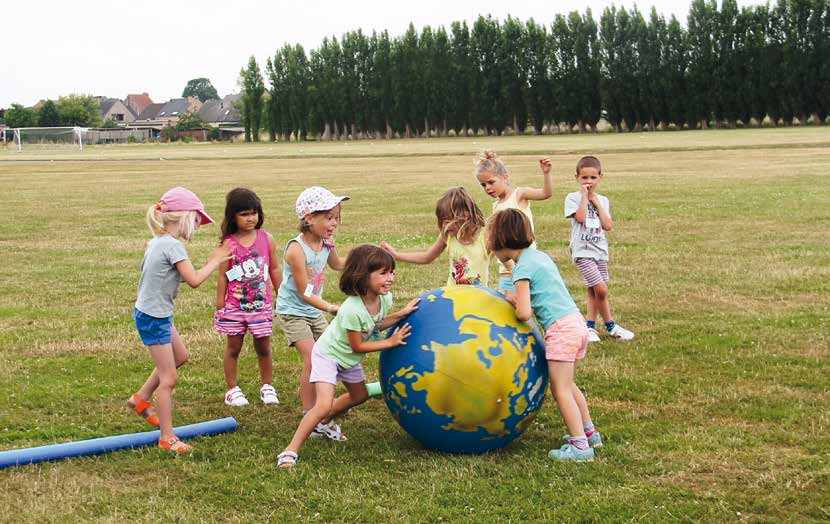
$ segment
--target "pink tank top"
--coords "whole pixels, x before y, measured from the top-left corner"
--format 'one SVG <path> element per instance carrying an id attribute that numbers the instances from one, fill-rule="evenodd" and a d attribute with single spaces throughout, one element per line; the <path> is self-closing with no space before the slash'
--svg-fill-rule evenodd
<path id="1" fill-rule="evenodd" d="M 241 270 L 241 276 L 233 281 L 229 280 L 225 301 L 225 309 L 252 312 L 270 311 L 272 302 L 272 293 L 269 278 L 270 254 L 268 234 L 261 230 L 256 230 L 256 240 L 251 246 L 246 247 L 239 243 L 236 235 L 229 235 L 230 246 L 233 256 L 231 260 L 231 269 L 238 265 Z"/>

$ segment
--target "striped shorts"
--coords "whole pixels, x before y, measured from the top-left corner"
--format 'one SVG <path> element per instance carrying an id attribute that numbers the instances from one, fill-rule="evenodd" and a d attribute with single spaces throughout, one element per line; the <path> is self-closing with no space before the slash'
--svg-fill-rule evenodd
<path id="1" fill-rule="evenodd" d="M 220 309 L 215 312 L 214 319 L 214 328 L 216 332 L 222 335 L 234 336 L 243 335 L 248 331 L 256 338 L 271 336 L 273 329 L 273 311 L 269 308 L 264 311 L 252 312 L 246 312 L 238 310 L 232 310 Z"/>
<path id="2" fill-rule="evenodd" d="M 609 282 L 608 261 L 589 258 L 576 258 L 575 263 L 583 277 L 584 283 L 586 287 L 592 287 L 604 282 Z"/>

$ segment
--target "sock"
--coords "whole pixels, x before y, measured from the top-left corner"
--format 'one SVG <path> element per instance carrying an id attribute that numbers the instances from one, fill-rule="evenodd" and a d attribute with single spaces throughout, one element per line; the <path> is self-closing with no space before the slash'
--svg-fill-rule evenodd
<path id="1" fill-rule="evenodd" d="M 607 332 L 609 332 L 613 330 L 616 325 L 615 321 L 613 320 L 609 320 L 611 321 L 605 322 L 605 327 Z"/>
<path id="2" fill-rule="evenodd" d="M 568 440 L 571 445 L 579 450 L 583 451 L 589 449 L 589 445 L 587 437 L 570 437 Z"/>
<path id="3" fill-rule="evenodd" d="M 587 320 L 586 323 L 588 328 L 591 329 L 595 329 L 596 327 L 596 321 L 594 320 Z"/>
<path id="4" fill-rule="evenodd" d="M 596 431 L 595 427 L 593 423 L 589 421 L 583 425 L 583 427 L 586 437 L 589 437 Z"/>

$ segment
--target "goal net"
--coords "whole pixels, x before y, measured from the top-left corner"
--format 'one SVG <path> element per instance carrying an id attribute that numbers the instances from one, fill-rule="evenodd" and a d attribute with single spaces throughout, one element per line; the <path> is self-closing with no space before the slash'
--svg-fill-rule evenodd
<path id="1" fill-rule="evenodd" d="M 75 127 L 33 127 L 29 128 L 17 128 L 13 129 L 13 142 L 15 147 L 20 151 L 30 148 L 42 148 L 67 147 L 83 149 L 87 128 Z"/>

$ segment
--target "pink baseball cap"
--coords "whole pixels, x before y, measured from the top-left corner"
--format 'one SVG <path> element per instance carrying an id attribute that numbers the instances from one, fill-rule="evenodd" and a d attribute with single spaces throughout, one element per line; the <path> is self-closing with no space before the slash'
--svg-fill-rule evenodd
<path id="1" fill-rule="evenodd" d="M 327 189 L 317 186 L 313 186 L 305 189 L 297 199 L 295 208 L 298 218 L 302 219 L 309 214 L 320 211 L 326 211 L 332 209 L 337 206 L 340 202 L 350 200 L 350 196 L 336 196 Z"/>
<path id="2" fill-rule="evenodd" d="M 200 224 L 213 223 L 214 221 L 205 211 L 204 206 L 200 199 L 191 191 L 182 187 L 176 187 L 169 190 L 161 197 L 159 209 L 164 212 L 171 211 L 194 211 L 198 213 L 201 219 Z"/>

